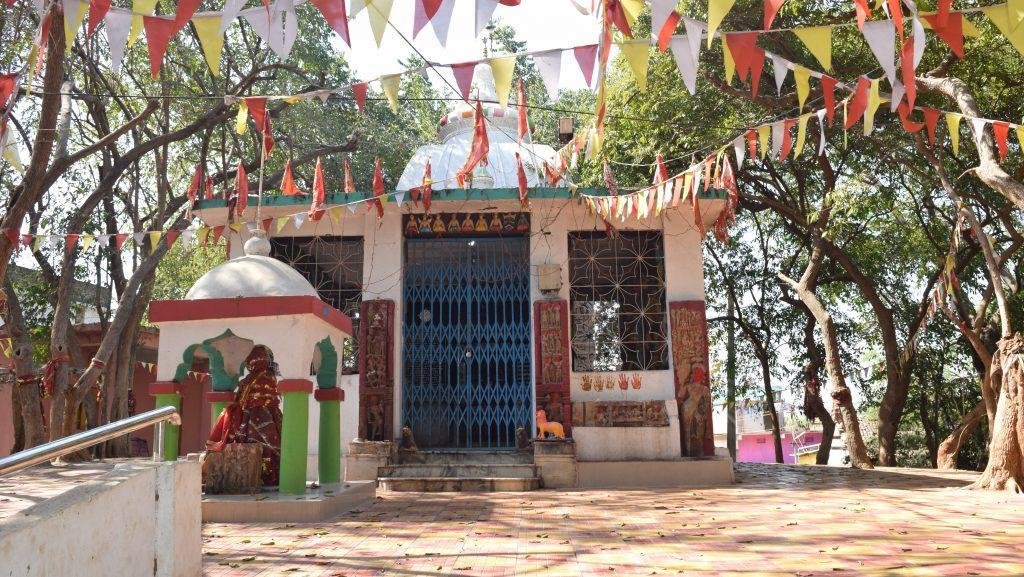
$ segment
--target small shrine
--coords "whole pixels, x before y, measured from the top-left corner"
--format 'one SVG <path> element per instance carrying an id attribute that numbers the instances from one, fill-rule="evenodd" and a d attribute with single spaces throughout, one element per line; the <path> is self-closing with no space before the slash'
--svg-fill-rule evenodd
<path id="1" fill-rule="evenodd" d="M 154 301 L 150 306 L 150 320 L 160 328 L 157 381 L 150 386 L 158 406 L 181 406 L 182 396 L 203 393 L 181 387 L 197 359 L 205 359 L 212 383 L 206 399 L 219 443 L 208 442 L 206 447 L 219 449 L 239 439 L 254 444 L 263 444 L 263 484 L 276 480 L 281 494 L 305 494 L 309 476 L 323 486 L 337 485 L 341 481 L 342 403 L 345 395 L 338 382 L 340 352 L 352 333 L 351 319 L 321 299 L 309 281 L 289 265 L 270 256 L 271 245 L 262 235 L 254 235 L 245 243 L 244 253 L 210 270 L 197 281 L 182 300 Z M 169 427 L 164 437 L 164 454 L 170 461 L 179 455 L 177 427 Z M 251 406 L 263 409 L 260 423 L 244 414 Z"/>

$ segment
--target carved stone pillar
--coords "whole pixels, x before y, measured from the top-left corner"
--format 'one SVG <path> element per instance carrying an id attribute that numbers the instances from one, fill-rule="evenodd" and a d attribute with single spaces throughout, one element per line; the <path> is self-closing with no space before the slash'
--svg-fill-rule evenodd
<path id="1" fill-rule="evenodd" d="M 359 439 L 377 441 L 391 440 L 394 420 L 393 409 L 394 387 L 394 331 L 395 301 L 382 299 L 363 301 L 360 308 L 360 331 L 358 348 L 359 384 Z"/>
<path id="2" fill-rule="evenodd" d="M 714 456 L 714 440 L 712 426 L 712 398 L 710 388 L 706 307 L 704 300 L 669 302 L 673 372 L 675 381 L 675 396 L 679 411 L 681 448 L 683 457 Z"/>
<path id="3" fill-rule="evenodd" d="M 548 420 L 562 423 L 567 438 L 572 436 L 572 421 L 570 391 L 570 352 L 568 302 L 564 300 L 538 301 L 534 303 L 535 383 L 537 410 L 544 409 Z"/>

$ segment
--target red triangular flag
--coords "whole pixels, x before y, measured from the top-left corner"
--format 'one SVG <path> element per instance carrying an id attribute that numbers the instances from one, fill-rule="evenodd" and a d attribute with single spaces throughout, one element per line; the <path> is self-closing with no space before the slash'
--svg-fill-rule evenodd
<path id="1" fill-rule="evenodd" d="M 911 108 L 907 104 L 906 102 L 901 102 L 898 106 L 898 114 L 905 130 L 910 133 L 915 133 L 924 128 L 924 124 L 913 121 L 910 117 Z"/>
<path id="2" fill-rule="evenodd" d="M 519 153 L 517 151 L 515 155 L 517 167 L 518 190 L 520 203 L 524 207 L 528 206 L 528 182 L 524 167 Z"/>
<path id="3" fill-rule="evenodd" d="M 870 18 L 870 8 L 867 0 L 854 0 L 856 11 L 858 26 L 859 29 L 863 29 L 864 22 Z"/>
<path id="4" fill-rule="evenodd" d="M 889 14 L 895 25 L 898 34 L 901 39 L 904 37 L 904 27 L 902 9 L 900 0 L 887 0 L 889 10 Z"/>
<path id="5" fill-rule="evenodd" d="M 169 230 L 165 232 L 166 243 L 169 249 L 171 248 L 176 240 L 180 235 L 180 231 L 176 230 Z"/>
<path id="6" fill-rule="evenodd" d="M 669 15 L 657 35 L 658 42 L 657 44 L 659 51 L 664 52 L 667 50 L 668 46 L 682 16 L 676 11 L 674 9 Z"/>
<path id="7" fill-rule="evenodd" d="M 951 13 L 952 0 L 938 0 L 937 5 L 937 24 L 942 28 L 948 24 L 948 18 Z M 928 16 L 924 17 L 928 19 Z"/>
<path id="8" fill-rule="evenodd" d="M 318 8 L 330 27 L 338 34 L 347 45 L 351 46 L 345 4 L 345 0 L 310 0 L 311 3 Z"/>
<path id="9" fill-rule="evenodd" d="M 995 121 L 992 123 L 994 136 L 999 150 L 1000 162 L 1005 161 L 1008 150 L 1007 143 L 1009 127 L 1008 123 L 1000 121 Z"/>
<path id="10" fill-rule="evenodd" d="M 246 172 L 243 165 L 240 160 L 237 169 L 235 182 L 236 208 L 236 213 L 241 216 L 247 206 L 249 190 Z"/>
<path id="11" fill-rule="evenodd" d="M 7 73 L 9 74 L 0 75 L 0 109 L 5 108 L 14 92 L 16 81 L 19 74 L 17 73 Z"/>
<path id="12" fill-rule="evenodd" d="M 384 214 L 382 199 L 385 193 L 380 157 L 376 157 L 374 163 L 374 172 L 372 188 L 372 197 L 366 201 L 368 207 L 376 206 L 378 219 L 382 218 Z"/>
<path id="13" fill-rule="evenodd" d="M 91 36 L 99 24 L 103 20 L 111 5 L 111 0 L 90 0 L 89 11 L 89 20 L 87 32 L 87 36 Z"/>
<path id="14" fill-rule="evenodd" d="M 941 24 L 942 17 L 941 12 L 937 15 L 924 15 L 923 18 L 931 24 L 934 33 L 945 42 L 949 46 L 951 51 L 960 58 L 964 59 L 963 34 L 963 15 L 958 12 L 949 13 L 945 21 L 945 25 Z M 947 0 L 947 11 L 949 4 L 949 0 Z"/>
<path id="15" fill-rule="evenodd" d="M 346 156 L 343 163 L 344 169 L 344 192 L 346 195 L 355 193 L 356 189 L 350 168 L 349 160 Z"/>
<path id="16" fill-rule="evenodd" d="M 208 174 L 206 178 L 205 189 L 205 199 L 213 199 L 214 197 L 213 180 Z"/>
<path id="17" fill-rule="evenodd" d="M 869 96 L 869 91 L 871 82 L 865 75 L 858 78 L 856 90 L 852 98 L 849 102 L 848 111 L 844 128 L 849 129 L 862 117 L 867 108 Z"/>
<path id="18" fill-rule="evenodd" d="M 763 30 L 769 30 L 775 17 L 785 0 L 764 0 L 763 5 Z"/>
<path id="19" fill-rule="evenodd" d="M 213 239 L 213 244 L 216 245 L 223 234 L 226 227 L 225 225 L 221 225 L 214 228 L 213 229 L 214 238 Z"/>
<path id="20" fill-rule="evenodd" d="M 308 215 L 313 222 L 318 222 L 322 217 L 325 212 L 323 208 L 326 196 L 325 190 L 324 177 L 321 160 L 318 156 L 313 183 L 313 197 L 310 209 Z"/>
<path id="21" fill-rule="evenodd" d="M 915 36 L 908 36 L 903 43 L 900 54 L 900 60 L 902 79 L 905 89 L 906 99 L 909 106 L 913 109 L 916 98 L 916 82 L 913 61 Z"/>
<path id="22" fill-rule="evenodd" d="M 484 113 L 483 113 L 481 104 L 478 100 L 476 107 L 472 147 L 469 156 L 464 164 L 459 170 L 456 175 L 456 179 L 459 187 L 465 187 L 475 168 L 478 164 L 485 166 L 487 165 L 487 155 L 489 151 L 489 142 L 486 129 Z"/>
<path id="23" fill-rule="evenodd" d="M 282 179 L 281 189 L 283 196 L 293 196 L 304 195 L 305 193 L 299 189 L 295 183 L 292 172 L 290 161 L 287 161 L 285 168 L 284 175 Z"/>
<path id="24" fill-rule="evenodd" d="M 711 178 L 712 170 L 714 163 L 714 156 L 709 156 L 704 163 L 704 173 L 703 177 L 704 187 L 704 191 L 708 191 L 711 186 Z"/>
<path id="25" fill-rule="evenodd" d="M 9 242 L 15 251 L 19 246 L 19 234 L 17 230 L 11 229 L 4 229 L 4 235 L 8 238 Z"/>
<path id="26" fill-rule="evenodd" d="M 752 99 L 757 97 L 759 84 L 762 74 L 765 57 L 765 53 L 764 50 L 757 48 L 750 62 L 750 76 L 751 80 L 750 84 L 751 88 Z"/>
<path id="27" fill-rule="evenodd" d="M 413 35 L 414 39 L 422 29 L 436 14 L 444 0 L 416 0 L 416 7 L 414 17 L 414 24 Z"/>
<path id="28" fill-rule="evenodd" d="M 823 96 L 826 112 L 827 119 L 830 127 L 833 124 L 835 111 L 835 88 L 837 83 L 836 79 L 822 73 L 820 80 L 822 86 Z"/>
<path id="29" fill-rule="evenodd" d="M 924 117 L 924 121 L 929 138 L 929 143 L 934 146 L 935 143 L 936 127 L 941 114 L 940 110 L 932 108 L 922 107 L 921 109 Z"/>
<path id="30" fill-rule="evenodd" d="M 22 234 L 21 237 L 21 244 L 26 247 L 31 247 L 33 239 L 33 235 L 29 234 Z"/>
<path id="31" fill-rule="evenodd" d="M 658 185 L 668 180 L 668 172 L 663 160 L 662 154 L 658 152 L 656 159 L 655 170 L 652 184 Z"/>
<path id="32" fill-rule="evenodd" d="M 453 74 L 463 99 L 468 101 L 474 73 L 477 63 L 476 61 L 450 65 Z"/>
<path id="33" fill-rule="evenodd" d="M 118 233 L 113 235 L 116 250 L 119 251 L 121 250 L 128 236 L 128 233 Z"/>
<path id="34" fill-rule="evenodd" d="M 628 38 L 632 38 L 632 32 L 627 19 L 624 9 L 619 0 L 605 0 L 605 15 L 606 27 L 608 22 L 612 23 Z"/>
<path id="35" fill-rule="evenodd" d="M 266 109 L 267 97 L 250 97 L 245 99 L 247 105 L 248 111 L 257 127 L 257 129 L 264 138 L 263 143 L 264 150 L 263 151 L 264 155 L 269 155 L 274 146 L 270 119 L 270 115 Z"/>
<path id="36" fill-rule="evenodd" d="M 750 71 L 752 62 L 756 55 L 756 43 L 759 33 L 757 32 L 744 32 L 742 33 L 732 33 L 724 34 L 725 41 L 732 56 L 735 64 L 737 73 L 741 81 L 746 81 Z"/>
<path id="37" fill-rule="evenodd" d="M 144 23 L 151 67 L 151 75 L 154 80 L 158 78 L 164 56 L 170 39 L 179 29 L 175 20 L 153 16 L 143 16 Z"/>
<path id="38" fill-rule="evenodd" d="M 705 237 L 706 232 L 701 212 L 699 201 L 699 195 L 696 191 L 692 191 L 691 195 L 692 211 L 693 217 L 695 222 L 694 223 L 698 231 L 701 238 Z M 705 164 L 709 164 L 707 160 Z"/>
<path id="39" fill-rule="evenodd" d="M 203 166 L 200 162 L 196 167 L 193 178 L 187 191 L 187 197 L 189 201 L 189 210 L 193 207 L 197 199 L 198 193 L 203 181 Z"/>
<path id="40" fill-rule="evenodd" d="M 518 82 L 517 104 L 518 112 L 518 136 L 519 142 L 522 142 L 529 130 L 527 115 L 527 102 L 523 83 L 521 78 Z"/>
<path id="41" fill-rule="evenodd" d="M 186 26 L 200 5 L 203 0 L 178 0 L 178 3 L 175 16 L 175 22 L 178 29 L 179 30 Z"/>
<path id="42" fill-rule="evenodd" d="M 785 119 L 784 123 L 781 146 L 779 156 L 779 160 L 785 160 L 789 155 L 792 149 L 791 128 L 797 124 L 797 119 Z M 724 164 L 729 165 L 728 160 L 726 160 Z"/>
<path id="43" fill-rule="evenodd" d="M 757 156 L 757 135 L 755 130 L 749 130 L 745 133 L 746 143 L 747 141 L 748 154 L 751 159 L 755 159 Z"/>
<path id="44" fill-rule="evenodd" d="M 558 182 L 561 180 L 561 176 L 559 172 L 554 169 L 547 161 L 542 161 L 542 163 L 546 179 L 552 187 L 557 187 Z"/>
<path id="45" fill-rule="evenodd" d="M 353 94 L 359 113 L 364 111 L 367 96 L 368 84 L 364 82 L 353 84 L 352 87 Z"/>
<path id="46" fill-rule="evenodd" d="M 262 220 L 261 225 L 267 235 L 269 236 L 272 224 L 274 219 L 272 218 L 267 218 Z"/>
<path id="47" fill-rule="evenodd" d="M 592 45 L 578 46 L 573 49 L 574 55 L 580 67 L 587 85 L 591 85 L 598 47 L 597 43 Z"/>

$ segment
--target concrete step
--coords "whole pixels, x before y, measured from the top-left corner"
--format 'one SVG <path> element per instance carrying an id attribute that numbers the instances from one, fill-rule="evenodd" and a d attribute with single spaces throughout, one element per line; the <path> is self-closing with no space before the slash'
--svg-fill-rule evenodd
<path id="1" fill-rule="evenodd" d="M 537 490 L 540 486 L 540 479 L 536 477 L 530 478 L 437 477 L 380 477 L 378 481 L 380 490 L 395 492 L 518 492 Z"/>
<path id="2" fill-rule="evenodd" d="M 476 465 L 485 464 L 533 464 L 533 451 L 527 452 L 505 451 L 438 451 L 422 450 L 417 452 L 407 453 L 399 452 L 396 457 L 396 463 L 402 464 L 443 465 L 472 464 Z"/>
<path id="3" fill-rule="evenodd" d="M 532 464 L 487 464 L 467 463 L 465 464 L 413 464 L 386 466 L 378 468 L 378 477 L 400 478 L 533 478 L 538 476 L 536 467 Z"/>

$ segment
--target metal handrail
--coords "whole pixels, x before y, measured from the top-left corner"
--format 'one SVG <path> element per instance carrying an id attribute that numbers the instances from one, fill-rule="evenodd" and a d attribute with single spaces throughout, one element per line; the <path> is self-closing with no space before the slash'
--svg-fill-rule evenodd
<path id="1" fill-rule="evenodd" d="M 176 407 L 168 406 L 149 411 L 124 419 L 106 424 L 19 452 L 0 459 L 0 475 L 15 472 L 32 466 L 106 441 L 151 425 L 157 425 L 156 440 L 153 455 L 154 460 L 162 460 L 162 456 L 164 424 L 168 421 L 175 425 L 182 424 Z"/>

